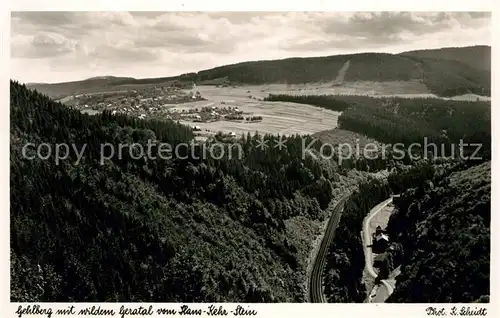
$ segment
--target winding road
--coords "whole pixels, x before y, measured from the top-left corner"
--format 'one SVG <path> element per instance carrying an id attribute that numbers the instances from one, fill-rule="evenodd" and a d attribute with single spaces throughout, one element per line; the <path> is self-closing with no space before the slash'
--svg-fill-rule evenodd
<path id="1" fill-rule="evenodd" d="M 378 275 L 373 267 L 373 255 L 371 247 L 367 247 L 372 244 L 372 232 L 370 228 L 370 221 L 383 209 L 390 203 L 392 202 L 393 196 L 375 206 L 365 218 L 363 222 L 362 238 L 365 257 L 365 267 L 368 273 L 375 279 Z M 387 281 L 389 280 L 381 280 L 382 285 L 375 286 L 371 292 L 369 298 L 369 302 L 384 302 L 392 293 L 395 287 Z"/>
<path id="2" fill-rule="evenodd" d="M 309 302 L 316 303 L 322 303 L 327 302 L 326 298 L 323 292 L 323 270 L 325 265 L 328 249 L 335 235 L 335 231 L 338 225 L 344 205 L 349 195 L 346 195 L 340 199 L 334 208 L 326 229 L 325 234 L 322 240 L 317 254 L 316 255 L 312 269 L 308 288 Z"/>
<path id="3" fill-rule="evenodd" d="M 326 230 L 313 264 L 308 287 L 308 292 L 309 302 L 316 303 L 323 303 L 327 302 L 326 298 L 323 292 L 323 270 L 325 265 L 328 248 L 332 242 L 339 222 L 344 205 L 349 196 L 349 194 L 340 199 L 333 209 L 332 214 L 328 222 Z M 384 208 L 391 202 L 394 196 L 380 203 L 372 209 L 363 221 L 363 227 L 361 232 L 365 257 L 366 271 L 375 279 L 378 275 L 373 266 L 373 255 L 372 250 L 368 246 L 372 244 L 372 232 L 370 229 L 370 221 Z M 394 289 L 394 278 L 392 274 L 388 280 L 382 280 L 380 285 L 374 287 L 369 296 L 370 302 L 384 302 L 392 293 Z M 397 275 L 399 268 L 393 273 Z"/>

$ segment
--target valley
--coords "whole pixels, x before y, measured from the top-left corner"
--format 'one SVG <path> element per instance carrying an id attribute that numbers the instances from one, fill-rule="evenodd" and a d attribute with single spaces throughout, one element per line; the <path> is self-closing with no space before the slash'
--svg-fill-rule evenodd
<path id="1" fill-rule="evenodd" d="M 491 165 L 491 108 L 489 70 L 462 56 L 470 55 L 470 49 L 448 51 L 439 59 L 439 52 L 390 54 L 370 53 L 238 63 L 167 78 L 98 77 L 67 83 L 26 85 L 16 81 L 10 81 L 11 291 L 12 301 L 223 302 L 272 303 L 281 302 L 425 302 L 437 299 L 442 302 L 482 301 L 489 296 L 489 240 Z M 149 144 L 191 145 L 190 149 L 165 160 L 127 154 L 101 163 L 102 145 L 134 144 L 143 147 Z M 70 160 L 55 163 L 45 158 L 26 159 L 26 143 L 68 143 L 88 149 L 76 165 Z M 461 142 L 482 144 L 479 160 L 431 152 L 426 148 L 411 150 L 408 146 L 426 140 L 449 149 Z M 377 146 L 403 144 L 400 158 L 394 149 L 372 159 L 364 154 L 345 157 L 337 151 L 340 143 Z M 199 157 L 205 147 L 218 146 L 221 156 Z M 223 152 L 236 144 L 244 155 L 235 159 Z M 317 142 L 305 156 L 303 147 L 317 137 Z M 377 252 L 378 235 L 386 245 Z M 476 285 L 463 276 L 472 271 Z M 331 157 L 323 154 L 324 147 L 332 150 Z"/>
<path id="2" fill-rule="evenodd" d="M 106 110 L 140 118 L 169 119 L 177 120 L 198 130 L 199 140 L 203 140 L 220 132 L 240 136 L 249 132 L 252 133 L 289 135 L 298 134 L 312 134 L 338 127 L 338 118 L 341 112 L 318 108 L 311 105 L 299 105 L 283 102 L 266 103 L 265 98 L 272 94 L 319 96 L 324 95 L 336 96 L 340 98 L 358 96 L 371 98 L 435 99 L 465 101 L 490 101 L 489 97 L 470 94 L 450 97 L 439 97 L 430 93 L 419 82 L 352 82 L 333 87 L 332 83 L 289 85 L 278 84 L 262 85 L 246 85 L 233 87 L 197 86 L 190 89 L 173 89 L 169 87 L 154 87 L 124 91 L 110 92 L 96 92 L 62 98 L 60 101 L 68 105 L 75 105 L 85 113 L 94 114 Z M 226 119 L 221 109 L 235 108 L 242 112 L 241 120 Z M 203 108 L 210 108 L 212 113 L 207 119 L 197 120 Z M 262 117 L 257 121 L 248 121 L 247 118 Z M 88 96 L 87 100 L 80 101 L 82 97 Z M 193 99 L 198 92 L 199 97 Z"/>

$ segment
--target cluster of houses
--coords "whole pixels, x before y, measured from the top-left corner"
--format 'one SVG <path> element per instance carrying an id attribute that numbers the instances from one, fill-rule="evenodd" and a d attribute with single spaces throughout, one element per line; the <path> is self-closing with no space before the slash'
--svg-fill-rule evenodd
<path id="1" fill-rule="evenodd" d="M 237 107 L 222 107 L 212 106 L 210 107 L 203 107 L 200 109 L 196 108 L 192 109 L 177 109 L 173 108 L 168 110 L 168 112 L 173 120 L 177 120 L 181 119 L 185 120 L 189 120 L 195 122 L 209 122 L 221 120 L 242 120 L 246 119 L 242 116 L 243 112 Z M 256 116 L 251 118 L 257 118 Z M 261 119 L 263 117 L 258 117 Z"/>
<path id="2" fill-rule="evenodd" d="M 89 94 L 83 94 L 77 95 L 64 104 L 73 107 L 82 111 L 87 110 L 93 110 L 97 111 L 110 110 L 115 114 L 122 113 L 142 119 L 148 117 L 160 115 L 166 111 L 166 105 L 190 102 L 194 100 L 203 100 L 201 93 L 196 90 L 186 92 L 177 87 L 172 86 L 164 87 L 147 87 L 135 90 L 108 92 Z"/>
<path id="3" fill-rule="evenodd" d="M 384 253 L 386 250 L 390 245 L 389 237 L 387 233 L 388 232 L 384 230 L 379 226 L 378 225 L 375 232 L 373 235 L 372 251 L 377 254 Z"/>
<path id="4" fill-rule="evenodd" d="M 372 250 L 375 255 L 373 261 L 373 267 L 379 269 L 379 271 L 386 271 L 388 266 L 388 255 L 387 251 L 392 249 L 392 247 L 387 231 L 378 226 L 373 236 L 373 242 L 371 246 Z"/>

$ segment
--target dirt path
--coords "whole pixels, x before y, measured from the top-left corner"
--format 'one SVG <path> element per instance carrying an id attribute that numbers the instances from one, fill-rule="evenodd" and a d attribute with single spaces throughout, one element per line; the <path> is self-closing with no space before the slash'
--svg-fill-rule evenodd
<path id="1" fill-rule="evenodd" d="M 342 67 L 338 72 L 337 76 L 334 81 L 334 85 L 339 85 L 343 83 L 344 81 L 345 75 L 350 65 L 350 60 L 347 60 Z"/>

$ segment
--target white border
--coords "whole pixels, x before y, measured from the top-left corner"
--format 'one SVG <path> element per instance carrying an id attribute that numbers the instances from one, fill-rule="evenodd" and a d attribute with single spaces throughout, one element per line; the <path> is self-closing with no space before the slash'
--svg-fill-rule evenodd
<path id="1" fill-rule="evenodd" d="M 118 2 L 110 0 L 93 0 L 81 2 L 58 0 L 41 1 L 33 0 L 12 1 L 11 11 L 101 11 L 491 11 L 496 1 L 488 0 L 461 1 L 443 0 L 439 1 L 433 0 L 419 0 L 418 2 L 406 0 L 397 0 L 371 1 L 359 0 L 339 1 L 317 0 L 299 1 L 301 0 L 276 1 L 264 0 L 240 1 L 214 0 L 210 1 L 196 0 L 173 1 L 155 0 L 145 0 L 141 1 L 125 0 Z"/>
<path id="2" fill-rule="evenodd" d="M 76 1 L 52 0 L 43 2 L 35 0 L 16 0 L 8 8 L 3 1 L 0 5 L 1 9 L 1 63 L 2 83 L 0 92 L 2 101 L 0 109 L 0 140 L 2 149 L 1 164 L 1 180 L 0 203 L 2 207 L 0 217 L 0 318 L 16 317 L 15 312 L 19 304 L 10 303 L 9 237 L 9 168 L 10 162 L 8 157 L 9 151 L 9 87 L 8 81 L 10 77 L 10 11 L 46 11 L 50 10 L 83 11 L 120 11 L 124 10 L 149 11 L 300 11 L 487 11 L 493 10 L 495 1 L 481 0 L 468 1 L 448 0 L 421 0 L 417 1 L 387 0 L 368 1 L 354 0 L 336 2 L 323 0 L 292 0 L 272 2 L 268 0 L 238 1 L 217 0 L 181 1 L 144 0 L 102 1 L 96 0 Z M 426 316 L 425 310 L 430 304 L 255 304 L 248 305 L 259 312 L 258 317 L 315 317 L 350 316 L 359 317 L 383 315 L 385 317 L 421 317 Z M 488 309 L 488 317 L 500 317 L 498 305 L 499 295 L 498 257 L 499 237 L 497 228 L 499 223 L 498 211 L 499 181 L 493 176 L 498 175 L 499 148 L 495 146 L 498 140 L 499 126 L 496 122 L 500 115 L 497 102 L 499 81 L 498 72 L 492 71 L 492 139 L 493 143 L 492 184 L 491 270 L 490 281 L 491 295 L 489 304 L 483 306 Z M 495 31 L 500 25 L 496 12 L 493 12 L 493 35 L 492 56 L 500 56 L 500 51 L 497 47 L 498 37 Z M 152 304 L 156 307 L 177 308 L 180 304 Z M 112 308 L 118 311 L 121 304 L 100 304 L 104 308 Z M 54 308 L 67 308 L 66 304 L 41 304 Z M 449 308 L 462 305 L 433 304 L 431 306 Z M 499 66 L 497 60 L 493 59 L 492 70 L 498 70 Z M 235 307 L 235 304 L 223 304 L 228 310 Z M 192 304 L 193 307 L 201 308 L 207 304 Z M 79 308 L 89 305 L 99 304 L 74 304 Z M 138 307 L 142 304 L 126 304 Z"/>
<path id="3" fill-rule="evenodd" d="M 192 304 L 161 303 L 69 303 L 37 303 L 42 308 L 52 308 L 53 311 L 52 318 L 68 317 L 69 316 L 57 315 L 54 313 L 57 309 L 66 310 L 71 305 L 75 305 L 75 312 L 88 307 L 98 306 L 102 309 L 109 310 L 114 310 L 117 314 L 114 316 L 93 316 L 96 317 L 122 317 L 118 314 L 121 306 L 131 309 L 153 306 L 152 311 L 154 315 L 126 315 L 125 318 L 144 317 L 182 317 L 182 315 L 162 315 L 156 314 L 156 310 L 160 308 L 165 309 L 174 309 L 178 311 L 182 305 L 186 305 L 195 310 L 197 309 L 206 310 L 209 305 L 214 305 L 217 309 L 220 305 L 228 312 L 228 316 L 218 316 L 221 317 L 235 317 L 230 311 L 234 310 L 238 305 L 258 312 L 253 316 L 235 316 L 238 317 L 296 317 L 305 318 L 328 317 L 328 318 L 349 316 L 350 317 L 371 317 L 376 316 L 404 318 L 411 317 L 422 317 L 427 316 L 426 309 L 432 307 L 439 309 L 443 308 L 447 312 L 449 317 L 454 306 L 459 313 L 461 308 L 485 308 L 488 314 L 487 317 L 499 317 L 493 311 L 493 304 L 397 304 L 302 304 L 294 303 L 286 304 L 282 303 L 278 304 L 250 304 L 236 303 Z M 27 304 L 19 303 L 11 303 L 8 307 L 8 313 L 15 313 L 19 306 L 27 307 Z M 40 315 L 34 316 L 24 315 L 21 317 L 34 317 L 47 318 L 47 315 Z M 211 317 L 207 315 L 200 316 L 186 316 L 189 317 Z M 87 317 L 85 316 L 75 316 L 73 317 Z"/>

